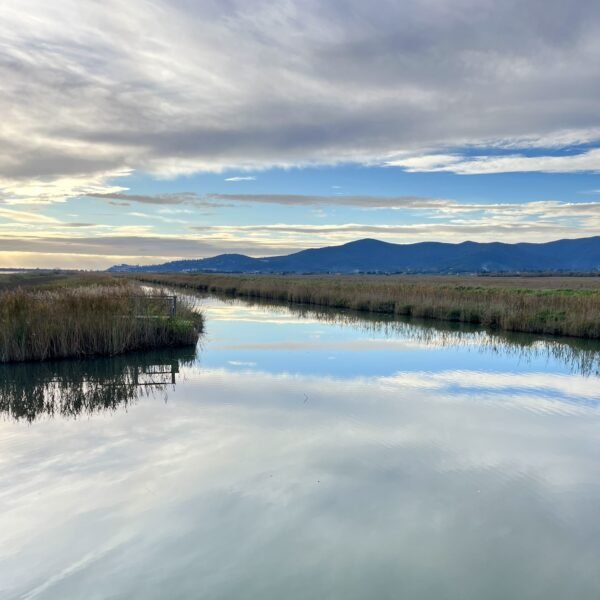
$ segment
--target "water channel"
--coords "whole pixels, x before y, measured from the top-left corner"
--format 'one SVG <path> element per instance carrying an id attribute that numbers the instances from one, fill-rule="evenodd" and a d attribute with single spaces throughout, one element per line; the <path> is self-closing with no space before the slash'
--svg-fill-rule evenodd
<path id="1" fill-rule="evenodd" d="M 407 598 L 455 600 L 600 598 L 600 345 L 584 341 L 491 333 L 472 328 L 203 297 L 199 305 L 206 317 L 206 330 L 196 349 L 161 351 L 104 359 L 0 366 L 0 597 L 4 599 L 322 599 Z"/>

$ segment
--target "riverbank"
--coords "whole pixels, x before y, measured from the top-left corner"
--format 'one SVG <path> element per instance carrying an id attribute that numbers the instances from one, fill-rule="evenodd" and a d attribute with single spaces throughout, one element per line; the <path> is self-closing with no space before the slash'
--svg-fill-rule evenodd
<path id="1" fill-rule="evenodd" d="M 166 297 L 147 297 L 139 284 L 120 281 L 113 285 L 97 285 L 89 278 L 88 285 L 71 280 L 69 285 L 61 286 L 5 289 L 0 291 L 0 362 L 112 356 L 132 351 L 194 345 L 203 327 L 202 316 L 180 301 L 176 311 L 169 311 Z"/>
<path id="2" fill-rule="evenodd" d="M 600 278 L 556 277 L 463 277 L 281 276 L 196 274 L 145 274 L 126 276 L 142 282 L 193 289 L 200 292 L 344 309 L 476 324 L 490 329 L 600 339 Z"/>

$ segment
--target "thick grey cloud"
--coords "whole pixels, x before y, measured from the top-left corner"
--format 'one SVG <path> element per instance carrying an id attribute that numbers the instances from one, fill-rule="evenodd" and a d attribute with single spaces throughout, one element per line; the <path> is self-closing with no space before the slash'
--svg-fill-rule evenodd
<path id="1" fill-rule="evenodd" d="M 91 177 L 95 180 L 131 169 L 143 169 L 167 175 L 202 170 L 348 161 L 380 161 L 462 144 L 547 146 L 560 139 L 597 140 L 600 126 L 600 4 L 594 0 L 457 0 L 365 3 L 361 0 L 291 0 L 281 3 L 252 0 L 221 2 L 110 0 L 103 2 L 9 0 L 3 4 L 0 25 L 0 110 L 2 114 L 0 172 L 4 181 Z M 62 181 L 60 188 L 68 195 L 74 186 Z"/>

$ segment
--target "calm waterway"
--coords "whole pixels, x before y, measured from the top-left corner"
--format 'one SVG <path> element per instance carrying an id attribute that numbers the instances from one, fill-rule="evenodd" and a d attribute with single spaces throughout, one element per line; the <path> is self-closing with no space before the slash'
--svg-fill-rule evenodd
<path id="1" fill-rule="evenodd" d="M 0 598 L 5 599 L 337 599 L 518 600 L 599 599 L 600 591 L 600 345 L 573 340 L 544 340 L 522 335 L 492 335 L 472 329 L 209 299 L 201 300 L 207 331 L 194 350 L 159 352 L 101 360 L 0 366 Z"/>

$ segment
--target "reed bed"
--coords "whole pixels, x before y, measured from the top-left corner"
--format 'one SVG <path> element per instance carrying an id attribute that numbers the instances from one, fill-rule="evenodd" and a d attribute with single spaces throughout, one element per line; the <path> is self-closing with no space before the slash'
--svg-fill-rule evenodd
<path id="1" fill-rule="evenodd" d="M 81 287 L 59 287 L 50 289 L 20 288 L 0 291 L 0 362 L 43 360 L 72 357 L 111 356 L 135 350 L 182 346 L 195 344 L 202 327 L 202 317 L 183 303 L 179 304 L 177 315 L 172 317 L 165 313 L 163 302 L 150 300 L 143 303 L 144 309 L 140 315 L 139 298 L 143 293 L 139 285 L 129 284 L 114 286 L 93 285 Z"/>
<path id="2" fill-rule="evenodd" d="M 503 286 L 486 278 L 421 278 L 350 276 L 270 276 L 191 274 L 147 274 L 135 276 L 137 280 L 158 284 L 187 287 L 201 292 L 218 293 L 233 296 L 328 307 L 476 324 L 490 329 L 600 339 L 600 291 L 594 282 L 590 289 L 580 285 L 567 286 L 563 279 L 562 287 L 542 287 L 536 279 L 535 286 L 527 287 L 527 279 L 519 279 L 520 288 L 512 281 Z"/>

